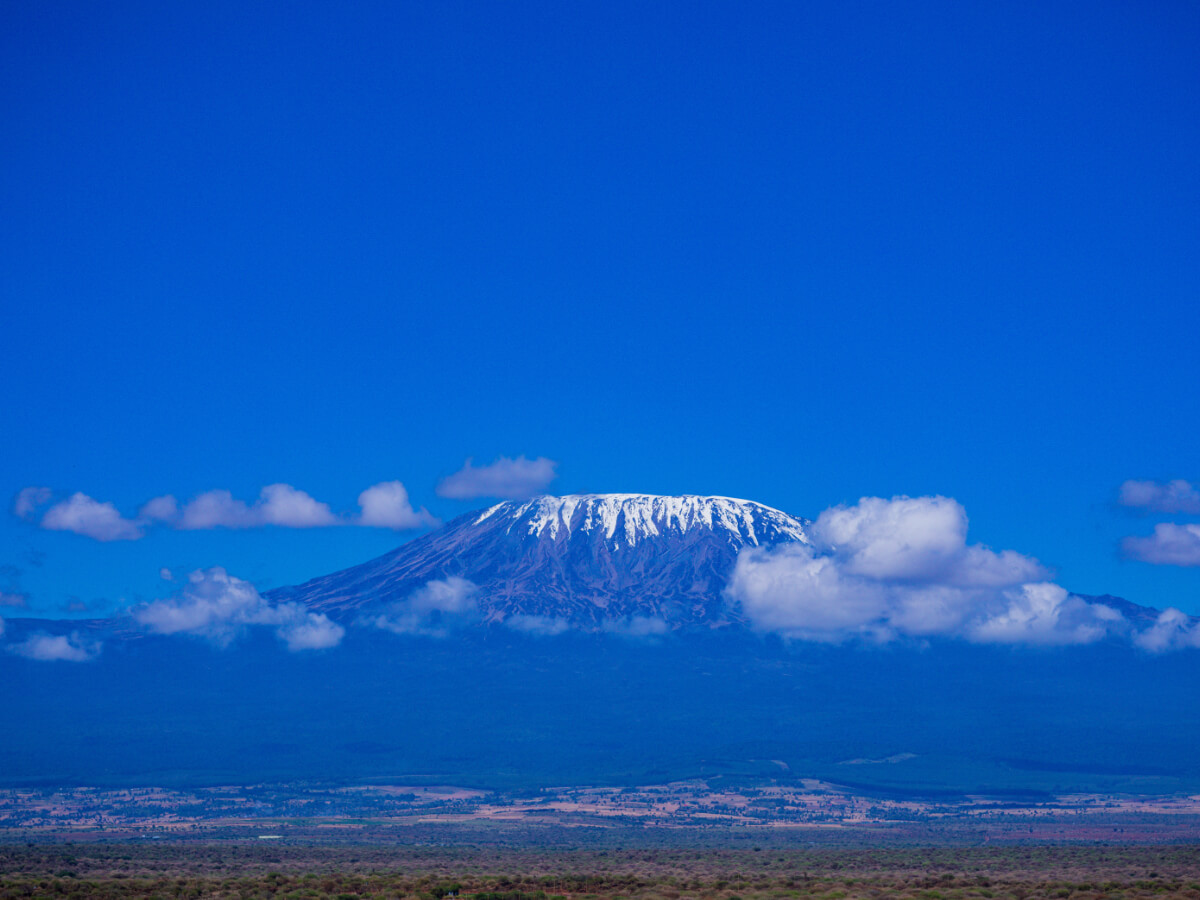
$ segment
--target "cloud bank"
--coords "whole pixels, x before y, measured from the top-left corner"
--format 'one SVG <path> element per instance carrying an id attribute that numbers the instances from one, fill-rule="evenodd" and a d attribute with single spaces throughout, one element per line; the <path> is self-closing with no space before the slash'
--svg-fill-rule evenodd
<path id="1" fill-rule="evenodd" d="M 252 626 L 271 626 L 290 651 L 323 649 L 339 645 L 345 633 L 344 628 L 323 614 L 310 612 L 299 603 L 273 604 L 262 596 L 252 584 L 228 574 L 222 567 L 193 571 L 185 587 L 176 597 L 137 606 L 131 612 L 135 621 L 152 632 L 160 634 L 189 634 L 204 638 L 220 646 L 227 646 Z"/>
<path id="2" fill-rule="evenodd" d="M 531 461 L 522 455 L 516 459 L 501 457 L 489 465 L 474 467 L 471 459 L 467 459 L 461 470 L 443 479 L 435 490 L 439 496 L 454 499 L 498 498 L 503 499 L 523 499 L 543 492 L 555 478 L 558 463 L 542 456 Z"/>
<path id="3" fill-rule="evenodd" d="M 832 507 L 821 514 L 811 528 L 812 545 L 792 544 L 744 550 L 739 556 L 726 595 L 739 603 L 754 628 L 800 639 L 839 642 L 855 636 L 884 642 L 898 637 L 957 637 L 980 643 L 1079 644 L 1096 642 L 1125 620 L 1117 610 L 1083 601 L 1047 580 L 1050 574 L 1035 560 L 1012 551 L 998 552 L 966 542 L 967 518 L 964 509 L 954 499 L 939 497 L 862 498 L 857 505 Z"/>
<path id="4" fill-rule="evenodd" d="M 1122 484 L 1119 493 L 1119 502 L 1125 506 L 1144 509 L 1159 513 L 1174 514 L 1178 513 L 1200 515 L 1200 488 L 1190 482 L 1180 479 L 1167 482 L 1128 480 Z"/>
<path id="5" fill-rule="evenodd" d="M 222 488 L 205 492 L 182 504 L 172 495 L 157 496 L 143 504 L 136 517 L 126 517 L 110 502 L 100 502 L 79 491 L 47 508 L 38 522 L 42 529 L 73 532 L 99 541 L 138 540 L 152 527 L 159 525 L 181 530 L 242 529 L 266 527 L 309 528 L 351 525 L 406 530 L 436 525 L 439 521 L 423 508 L 415 510 L 401 481 L 387 481 L 368 488 L 359 495 L 359 514 L 336 515 L 328 504 L 289 484 L 277 483 L 263 487 L 256 502 L 246 503 Z M 46 488 L 26 488 L 17 495 L 13 512 L 28 521 L 34 521 L 37 510 L 52 499 Z"/>

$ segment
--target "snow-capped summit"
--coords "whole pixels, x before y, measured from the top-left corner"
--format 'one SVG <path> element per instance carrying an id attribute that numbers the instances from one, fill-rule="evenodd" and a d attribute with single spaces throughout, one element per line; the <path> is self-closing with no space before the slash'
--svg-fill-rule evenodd
<path id="1" fill-rule="evenodd" d="M 739 535 L 744 544 L 774 543 L 782 539 L 807 542 L 801 521 L 762 504 L 727 497 L 686 495 L 670 496 L 639 494 L 584 494 L 558 497 L 542 496 L 522 503 L 504 502 L 487 509 L 475 519 L 476 526 L 495 517 L 510 522 L 508 530 L 518 527 L 526 528 L 528 534 L 556 539 L 581 531 L 589 535 L 602 535 L 607 540 L 632 546 L 640 540 L 698 529 L 721 531 Z M 756 526 L 764 533 L 761 542 Z"/>
<path id="2" fill-rule="evenodd" d="M 465 579 L 485 620 L 500 621 L 522 616 L 595 627 L 643 616 L 671 625 L 718 625 L 737 620 L 721 595 L 741 548 L 807 540 L 804 520 L 752 501 L 712 496 L 664 496 L 640 494 L 585 494 L 505 502 L 461 517 L 371 562 L 271 594 L 273 599 L 305 602 L 313 610 L 344 618 L 400 602 L 436 579 Z"/>

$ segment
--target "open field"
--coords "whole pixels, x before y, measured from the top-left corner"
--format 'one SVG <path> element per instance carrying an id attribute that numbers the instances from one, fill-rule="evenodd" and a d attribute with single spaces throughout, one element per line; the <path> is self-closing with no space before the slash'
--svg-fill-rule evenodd
<path id="1" fill-rule="evenodd" d="M 870 900 L 895 897 L 904 900 L 1152 900 L 1200 898 L 1200 848 L 1163 846 L 850 849 L 783 849 L 758 846 L 735 849 L 653 849 L 569 850 L 462 847 L 330 846 L 266 845 L 255 843 L 160 843 L 0 845 L 0 898 L 46 897 L 249 898 L 400 898 L 404 900 L 437 900 L 456 895 L 464 900 Z"/>

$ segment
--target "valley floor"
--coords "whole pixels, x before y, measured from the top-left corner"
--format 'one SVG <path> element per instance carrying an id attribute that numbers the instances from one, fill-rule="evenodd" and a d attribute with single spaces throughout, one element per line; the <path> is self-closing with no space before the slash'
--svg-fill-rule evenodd
<path id="1" fill-rule="evenodd" d="M 821 781 L 757 782 L 715 779 L 633 787 L 570 787 L 503 793 L 443 785 L 373 785 L 343 786 L 292 784 L 184 789 L 12 788 L 0 790 L 0 841 L 262 841 L 336 843 L 462 843 L 607 846 L 640 845 L 718 846 L 748 841 L 776 846 L 836 845 L 1085 843 L 1160 844 L 1200 842 L 1200 795 L 1148 796 L 1089 794 L 921 798 L 868 796 Z"/>

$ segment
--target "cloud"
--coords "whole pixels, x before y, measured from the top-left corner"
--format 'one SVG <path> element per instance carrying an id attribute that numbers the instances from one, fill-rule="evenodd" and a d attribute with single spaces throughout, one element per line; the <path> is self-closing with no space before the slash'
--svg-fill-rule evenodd
<path id="1" fill-rule="evenodd" d="M 541 636 L 552 636 L 561 634 L 571 629 L 571 624 L 566 618 L 526 614 L 516 614 L 502 621 L 504 626 L 523 633 Z"/>
<path id="2" fill-rule="evenodd" d="M 557 463 L 543 456 L 531 461 L 522 455 L 516 459 L 501 457 L 489 465 L 478 467 L 472 466 L 472 459 L 467 459 L 461 470 L 443 479 L 435 490 L 439 496 L 454 499 L 474 499 L 484 497 L 507 499 L 522 499 L 542 492 L 556 476 Z"/>
<path id="3" fill-rule="evenodd" d="M 143 536 L 143 523 L 124 518 L 112 503 L 97 501 L 79 491 L 68 498 L 50 507 L 42 517 L 40 525 L 43 529 L 74 532 L 104 542 L 122 540 L 137 540 Z"/>
<path id="4" fill-rule="evenodd" d="M 93 641 L 88 641 L 75 632 L 68 635 L 51 635 L 44 633 L 35 633 L 22 642 L 12 645 L 6 648 L 11 652 L 29 659 L 39 661 L 53 661 L 86 662 L 95 659 L 101 650 L 101 643 Z"/>
<path id="5" fill-rule="evenodd" d="M 373 485 L 362 492 L 357 499 L 361 510 L 358 523 L 365 526 L 391 528 L 397 530 L 405 530 L 439 524 L 437 520 L 423 508 L 418 511 L 414 510 L 405 487 L 400 481 L 390 481 Z"/>
<path id="6" fill-rule="evenodd" d="M 0 606 L 7 607 L 16 607 L 23 608 L 28 606 L 28 598 L 26 594 L 17 592 L 7 592 L 0 589 Z"/>
<path id="7" fill-rule="evenodd" d="M 1153 535 L 1125 537 L 1121 545 L 1124 554 L 1130 558 L 1153 564 L 1184 566 L 1200 566 L 1200 525 L 1188 524 L 1160 523 L 1155 526 Z"/>
<path id="8" fill-rule="evenodd" d="M 964 507 L 948 497 L 863 498 L 854 507 L 839 506 L 823 511 L 809 531 L 817 543 L 835 549 L 845 572 L 874 579 L 946 584 L 967 587 L 1008 585 L 1045 578 L 1047 573 L 1035 560 L 1007 551 L 999 554 L 983 547 L 966 545 L 967 519 Z"/>
<path id="9" fill-rule="evenodd" d="M 174 597 L 141 605 L 131 611 L 134 619 L 145 628 L 157 634 L 190 634 L 205 638 L 221 646 L 227 646 L 251 626 L 272 626 L 291 651 L 336 647 L 344 635 L 344 628 L 323 614 L 310 612 L 299 603 L 273 604 L 262 596 L 252 584 L 229 574 L 221 567 L 191 572 L 185 587 Z"/>
<path id="10" fill-rule="evenodd" d="M 152 499 L 143 505 L 139 511 L 139 517 L 146 521 L 173 523 L 179 518 L 179 510 L 176 498 L 172 495 L 165 495 Z"/>
<path id="11" fill-rule="evenodd" d="M 366 619 L 366 624 L 397 634 L 408 634 L 445 637 L 453 630 L 478 621 L 479 609 L 477 601 L 478 587 L 470 581 L 456 576 L 431 580 L 386 612 Z"/>
<path id="12" fill-rule="evenodd" d="M 1153 652 L 1162 652 L 1179 649 L 1200 647 L 1200 625 L 1193 622 L 1191 617 L 1176 608 L 1169 608 L 1160 613 L 1154 625 L 1134 637 L 1134 643 L 1143 649 Z"/>
<path id="13" fill-rule="evenodd" d="M 1121 485 L 1118 499 L 1122 505 L 1147 509 L 1155 512 L 1171 514 L 1178 513 L 1200 515 L 1200 488 L 1184 480 L 1179 479 L 1165 482 L 1128 480 Z"/>
<path id="14" fill-rule="evenodd" d="M 337 515 L 327 504 L 288 484 L 278 483 L 263 487 L 257 500 L 251 504 L 237 498 L 228 490 L 216 489 L 204 492 L 181 505 L 174 495 L 165 494 L 143 503 L 136 518 L 124 518 L 113 504 L 97 501 L 79 492 L 48 509 L 39 524 L 45 529 L 70 531 L 103 541 L 140 539 L 148 527 L 162 524 L 179 530 L 243 529 L 273 526 L 292 528 L 309 528 L 352 525 L 406 529 L 438 525 L 438 520 L 424 509 L 414 510 L 403 484 L 397 480 L 373 485 L 358 495 L 361 512 L 357 515 Z M 30 520 L 39 504 L 50 499 L 45 488 L 26 488 L 17 495 L 13 511 Z"/>
<path id="15" fill-rule="evenodd" d="M 49 502 L 52 496 L 51 489 L 44 487 L 27 487 L 18 492 L 13 502 L 13 513 L 20 518 L 28 520 L 37 509 Z"/>
<path id="16" fill-rule="evenodd" d="M 287 484 L 278 483 L 263 487 L 257 500 L 252 506 L 234 498 L 228 490 L 213 490 L 200 494 L 172 515 L 175 499 L 169 495 L 153 499 L 143 509 L 144 515 L 166 521 L 183 530 L 203 530 L 217 528 L 243 529 L 273 525 L 291 528 L 324 527 L 343 524 L 327 504 L 316 500 L 305 492 Z"/>
<path id="17" fill-rule="evenodd" d="M 739 556 L 726 595 L 739 603 L 753 627 L 799 639 L 838 642 L 854 637 L 883 642 L 898 637 L 956 637 L 983 643 L 1069 644 L 1094 642 L 1125 623 L 1121 614 L 1109 608 L 1086 603 L 1046 580 L 1049 573 L 1035 560 L 1011 551 L 998 552 L 966 543 L 967 517 L 960 503 L 945 497 L 864 498 L 852 506 L 838 506 L 823 512 L 809 530 L 813 545 L 793 544 L 745 549 Z"/>

